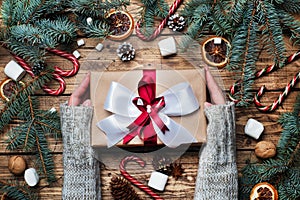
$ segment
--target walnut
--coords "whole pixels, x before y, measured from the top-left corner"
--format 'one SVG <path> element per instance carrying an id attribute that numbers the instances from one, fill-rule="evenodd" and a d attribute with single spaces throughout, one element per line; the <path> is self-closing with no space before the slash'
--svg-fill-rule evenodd
<path id="1" fill-rule="evenodd" d="M 16 174 L 14 175 L 19 175 L 23 174 L 26 168 L 26 162 L 24 158 L 20 156 L 14 156 L 10 157 L 10 158 L 8 162 L 8 167 L 11 173 Z"/>
<path id="2" fill-rule="evenodd" d="M 274 157 L 276 154 L 276 146 L 271 142 L 265 141 L 261 141 L 257 143 L 255 147 L 255 152 L 256 156 L 264 159 Z"/>

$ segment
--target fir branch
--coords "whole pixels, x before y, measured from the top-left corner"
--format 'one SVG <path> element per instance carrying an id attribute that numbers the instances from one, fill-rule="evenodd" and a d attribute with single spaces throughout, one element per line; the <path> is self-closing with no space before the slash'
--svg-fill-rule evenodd
<path id="1" fill-rule="evenodd" d="M 28 63 L 38 63 L 41 61 L 43 61 L 46 54 L 46 53 L 45 49 L 42 49 L 38 46 L 32 46 L 24 44 L 24 43 L 13 40 L 13 38 L 10 38 L 7 45 L 10 51 L 14 54 L 19 56 L 26 60 L 27 60 Z M 57 43 L 50 45 L 50 43 L 49 42 L 49 46 L 55 46 L 56 44 Z"/>
<path id="2" fill-rule="evenodd" d="M 140 13 L 141 19 L 139 19 L 140 26 L 140 30 L 144 36 L 149 37 L 153 32 L 155 28 L 154 26 L 155 22 L 155 19 L 159 19 L 161 20 L 167 17 L 169 9 L 169 6 L 165 0 L 141 0 L 142 5 L 143 3 L 143 8 Z"/>
<path id="3" fill-rule="evenodd" d="M 3 181 L 0 181 L 0 192 L 6 194 L 6 197 L 10 199 L 19 200 L 38 200 L 38 195 L 31 189 L 26 186 L 21 186 L 18 182 L 14 183 L 7 183 Z"/>
<path id="4" fill-rule="evenodd" d="M 110 33 L 109 32 L 109 25 L 105 22 L 107 21 L 96 20 L 92 20 L 94 21 L 90 24 L 87 23 L 87 18 L 89 17 L 81 16 L 78 21 L 80 22 L 77 26 L 87 37 L 94 38 L 103 38 L 107 37 Z"/>
<path id="5" fill-rule="evenodd" d="M 10 29 L 10 33 L 11 35 L 10 40 L 14 39 L 15 40 L 21 43 L 32 46 L 41 46 L 41 48 L 43 43 L 44 45 L 45 35 L 41 34 L 42 30 L 29 24 L 29 25 L 22 24 L 20 25 L 11 27 Z"/>
<path id="6" fill-rule="evenodd" d="M 142 17 L 139 23 L 141 24 L 141 25 L 140 29 L 143 34 L 147 37 L 148 37 L 152 34 L 154 30 L 154 26 L 155 20 L 154 21 L 155 12 L 154 7 L 147 8 L 149 9 L 144 8 L 141 13 Z"/>
<path id="7" fill-rule="evenodd" d="M 75 37 L 76 39 L 76 34 L 77 28 L 76 28 L 74 23 L 73 23 L 65 16 L 61 17 L 57 17 L 55 20 L 43 19 L 36 22 L 35 25 L 40 28 L 41 32 L 49 38 L 59 43 L 68 43 L 72 42 Z M 47 45 L 49 47 L 53 48 L 53 46 Z M 44 43 L 47 44 L 47 42 Z"/>
<path id="8" fill-rule="evenodd" d="M 163 19 L 167 17 L 169 9 L 169 7 L 167 3 L 163 0 L 157 0 L 157 2 L 155 6 L 155 16 L 156 16 Z"/>
<path id="9" fill-rule="evenodd" d="M 283 0 L 285 1 L 281 4 L 276 5 L 276 7 L 280 9 L 284 9 L 285 11 L 290 13 L 293 14 L 299 14 L 300 12 L 300 0 Z"/>
<path id="10" fill-rule="evenodd" d="M 279 63 L 281 67 L 284 62 L 285 58 L 285 45 L 283 40 L 282 29 L 279 22 L 279 19 L 273 5 L 270 3 L 266 1 L 259 1 L 258 10 L 258 12 L 262 12 L 264 16 L 262 23 L 266 25 L 266 27 L 263 31 L 262 34 L 267 34 L 268 36 L 268 41 L 266 42 L 266 46 L 269 53 L 271 55 L 274 57 L 274 63 Z"/>
<path id="11" fill-rule="evenodd" d="M 14 1 L 12 0 L 10 1 L 6 0 L 8 1 L 4 1 L 3 0 L 1 9 L 3 24 L 8 27 L 12 26 L 14 22 L 13 17 L 12 17 L 14 13 L 14 7 L 15 9 Z"/>
<path id="12" fill-rule="evenodd" d="M 60 119 L 57 112 L 47 111 L 43 111 L 38 109 L 39 105 L 36 97 L 32 96 L 28 96 L 21 106 L 27 108 L 23 110 L 18 114 L 19 120 L 23 120 L 19 126 L 13 128 L 8 134 L 7 149 L 12 150 L 21 149 L 27 152 L 36 152 L 36 156 L 41 170 L 41 173 L 45 175 L 49 183 L 55 182 L 54 168 L 54 164 L 52 156 L 50 151 L 48 147 L 46 136 L 48 135 L 57 137 L 61 137 L 60 126 Z"/>
<path id="13" fill-rule="evenodd" d="M 210 23 L 209 23 L 211 27 L 212 31 L 216 33 L 216 35 L 223 36 L 231 36 L 232 32 L 232 23 L 231 16 L 228 16 L 227 13 L 229 11 L 224 10 L 226 7 L 224 3 L 226 2 L 219 2 L 217 3 L 216 3 L 212 12 Z"/>
<path id="14" fill-rule="evenodd" d="M 44 85 L 49 81 L 51 80 L 52 76 L 51 72 L 46 72 L 44 73 L 43 73 L 39 76 L 35 78 L 30 82 L 23 88 L 20 89 L 15 96 L 12 96 L 10 100 L 5 106 L 2 110 L 0 116 L 0 130 L 4 131 L 3 130 L 4 126 L 5 126 L 11 121 L 13 117 L 17 116 L 19 112 L 24 108 L 20 106 L 28 96 L 32 95 L 36 92 L 34 91 L 41 89 L 43 85 Z"/>
<path id="15" fill-rule="evenodd" d="M 255 19 L 256 7 L 252 4 L 248 4 L 243 22 L 237 30 L 233 38 L 231 47 L 232 46 L 230 59 L 230 63 L 225 67 L 231 71 L 235 71 L 240 74 L 241 86 L 238 91 L 235 95 L 235 98 L 242 100 L 236 106 L 248 106 L 253 98 L 253 94 L 250 91 L 254 81 L 255 64 L 258 58 L 257 53 L 258 43 L 257 38 L 256 27 L 257 25 L 254 20 Z"/>
<path id="16" fill-rule="evenodd" d="M 47 141 L 45 137 L 45 133 L 43 131 L 40 127 L 37 127 L 38 130 L 37 130 L 35 138 L 36 140 L 37 153 L 38 163 L 42 172 L 47 179 L 48 183 L 52 183 L 56 181 L 56 178 L 54 172 L 54 163 L 53 158 L 51 154 L 51 151 L 49 150 Z"/>
<path id="17" fill-rule="evenodd" d="M 62 17 L 59 15 L 54 15 L 53 13 L 64 10 L 66 3 L 66 1 L 60 0 L 54 1 L 34 0 L 30 1 L 10 0 L 4 0 L 2 6 L 1 13 L 3 17 L 4 26 L 2 31 L 3 33 L 3 43 L 11 52 L 21 57 L 31 64 L 41 63 L 45 61 L 45 48 L 56 48 L 59 44 L 72 42 L 76 36 L 76 28 L 74 23 L 69 20 L 66 16 Z M 59 9 L 58 5 L 61 5 Z"/>
<path id="18" fill-rule="evenodd" d="M 232 13 L 231 15 L 234 25 L 233 23 L 234 27 L 235 27 L 241 24 L 243 19 L 244 18 L 240 16 L 243 16 L 243 13 L 245 13 L 247 8 L 248 0 L 239 0 L 241 1 L 237 1 L 234 5 L 232 9 Z"/>
<path id="19" fill-rule="evenodd" d="M 127 5 L 129 5 L 129 0 L 114 0 L 110 1 L 108 0 L 104 1 L 94 0 L 73 0 L 68 2 L 68 5 L 76 15 L 80 16 L 81 15 L 94 18 L 105 18 L 105 14 L 112 9 L 115 9 L 126 8 Z"/>
<path id="20" fill-rule="evenodd" d="M 190 21 L 188 22 L 189 26 L 185 35 L 184 39 L 182 40 L 180 45 L 185 49 L 190 45 L 192 40 L 196 39 L 197 40 L 202 37 L 201 33 L 206 31 L 204 30 L 210 28 L 207 26 L 207 22 L 211 12 L 210 7 L 208 4 L 203 4 L 200 6 L 196 7 L 196 9 L 194 10 L 194 6 L 193 1 L 189 3 L 185 6 L 191 7 L 192 10 L 193 8 L 193 11 L 190 11 L 190 9 L 186 9 L 181 12 L 181 15 Z"/>
<path id="21" fill-rule="evenodd" d="M 300 43 L 300 23 L 295 17 L 288 13 L 282 10 L 279 10 L 278 12 L 278 16 L 280 20 L 280 22 L 285 30 L 286 32 L 287 30 L 290 35 L 291 33 L 290 38 L 294 43 L 299 45 Z"/>
<path id="22" fill-rule="evenodd" d="M 284 0 L 274 0 L 270 2 L 274 2 L 276 4 L 283 4 L 284 2 Z"/>

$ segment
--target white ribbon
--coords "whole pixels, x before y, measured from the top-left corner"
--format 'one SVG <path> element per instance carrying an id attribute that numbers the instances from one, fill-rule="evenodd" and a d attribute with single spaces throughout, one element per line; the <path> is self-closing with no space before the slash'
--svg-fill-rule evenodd
<path id="1" fill-rule="evenodd" d="M 176 147 L 182 144 L 198 142 L 195 137 L 186 129 L 182 126 L 174 121 L 168 116 L 182 116 L 190 114 L 199 109 L 199 104 L 194 94 L 190 85 L 186 82 L 182 82 L 170 88 L 160 95 L 158 96 L 163 96 L 165 101 L 165 107 L 158 113 L 160 117 L 169 130 L 164 133 L 157 127 L 154 121 L 153 122 L 154 128 L 159 139 L 168 147 Z M 114 114 L 98 122 L 97 125 L 102 131 L 106 133 L 107 139 L 107 146 L 109 147 L 113 146 L 119 142 L 131 131 L 127 128 L 142 112 L 132 103 L 132 99 L 137 96 L 136 94 L 121 84 L 116 82 L 112 82 L 104 104 L 104 109 Z"/>

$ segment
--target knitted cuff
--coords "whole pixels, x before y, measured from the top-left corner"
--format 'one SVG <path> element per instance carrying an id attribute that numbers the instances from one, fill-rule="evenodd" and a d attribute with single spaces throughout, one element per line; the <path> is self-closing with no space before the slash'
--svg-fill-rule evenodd
<path id="1" fill-rule="evenodd" d="M 238 174 L 236 165 L 235 144 L 235 126 L 234 103 L 228 103 L 224 105 L 214 105 L 205 109 L 205 113 L 208 119 L 207 136 L 207 142 L 203 147 L 199 155 L 200 156 L 195 191 L 195 199 L 200 200 L 214 199 L 215 200 L 238 200 Z"/>
<path id="2" fill-rule="evenodd" d="M 222 164 L 204 163 L 199 164 L 197 179 L 196 181 L 195 194 L 194 200 L 198 200 L 238 200 L 238 177 L 237 168 L 235 163 L 224 163 Z"/>
<path id="3" fill-rule="evenodd" d="M 207 140 L 205 148 L 210 150 L 203 153 L 209 153 L 202 157 L 207 159 L 208 162 L 236 162 L 236 150 L 235 137 L 236 139 L 235 132 L 235 114 L 234 103 L 230 102 L 232 103 L 227 103 L 223 105 L 215 105 L 205 108 L 205 113 L 208 120 L 207 133 Z"/>
<path id="4" fill-rule="evenodd" d="M 95 159 L 93 150 L 90 146 L 90 127 L 93 111 L 93 107 L 76 106 L 78 107 L 68 106 L 63 103 L 60 107 L 61 113 L 61 126 L 63 138 L 63 149 L 64 181 L 63 185 L 62 196 L 63 199 L 82 199 L 101 199 L 99 162 Z"/>

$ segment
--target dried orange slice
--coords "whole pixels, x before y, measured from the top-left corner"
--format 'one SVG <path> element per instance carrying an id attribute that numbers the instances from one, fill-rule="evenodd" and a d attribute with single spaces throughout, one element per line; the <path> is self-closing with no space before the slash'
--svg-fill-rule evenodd
<path id="1" fill-rule="evenodd" d="M 132 16 L 126 11 L 121 11 L 113 10 L 109 12 L 107 16 L 107 20 L 109 24 L 110 27 L 109 28 L 110 35 L 108 37 L 109 39 L 114 40 L 123 40 L 130 36 L 132 33 L 134 29 L 134 20 Z"/>
<path id="2" fill-rule="evenodd" d="M 25 86 L 25 84 L 24 83 L 20 81 L 18 82 L 14 81 L 11 79 L 4 79 L 0 84 L 0 95 L 3 100 L 8 101 L 11 96 L 16 93 L 18 88 Z"/>
<path id="3" fill-rule="evenodd" d="M 278 200 L 278 193 L 274 186 L 266 182 L 262 182 L 257 184 L 252 188 L 250 196 L 250 200 Z"/>
<path id="4" fill-rule="evenodd" d="M 227 64 L 229 60 L 228 57 L 228 53 L 231 46 L 229 42 L 229 41 L 222 37 L 213 36 L 215 37 L 211 37 L 205 40 L 202 45 L 202 53 L 204 61 L 209 65 L 212 66 L 220 68 L 222 68 Z"/>

